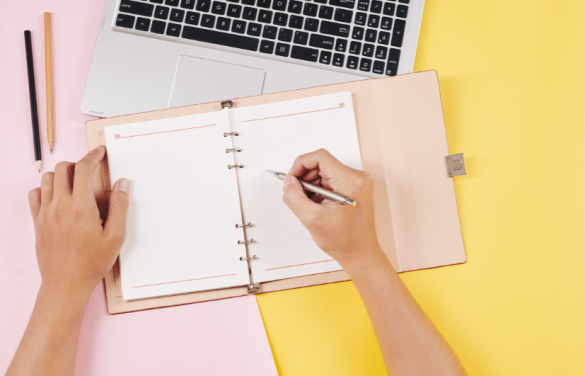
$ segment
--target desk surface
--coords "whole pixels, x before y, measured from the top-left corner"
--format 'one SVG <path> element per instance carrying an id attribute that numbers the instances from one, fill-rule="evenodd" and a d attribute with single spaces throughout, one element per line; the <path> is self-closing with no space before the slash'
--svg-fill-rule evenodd
<path id="1" fill-rule="evenodd" d="M 585 174 L 583 170 L 585 163 L 585 49 L 585 3 L 570 0 L 504 1 L 479 2 L 460 0 L 427 1 L 415 71 L 438 69 L 451 153 L 465 152 L 468 174 L 455 180 L 468 263 L 463 265 L 402 274 L 402 279 L 453 347 L 471 375 L 567 375 L 582 372 L 585 341 L 583 274 L 585 263 Z M 25 71 L 21 33 L 26 27 L 38 32 L 34 38 L 41 119 L 44 119 L 44 71 L 42 55 L 42 12 L 54 11 L 54 39 L 57 137 L 53 157 L 44 151 L 44 171 L 50 171 L 59 160 L 76 160 L 85 153 L 84 115 L 78 110 L 104 1 L 34 1 L 0 6 L 0 39 L 5 55 L 0 64 L 0 99 L 3 121 L 0 131 L 3 183 L 0 187 L 0 299 L 5 304 L 0 312 L 0 372 L 5 368 L 25 328 L 40 280 L 34 253 L 34 239 L 25 193 L 40 183 L 34 166 Z M 369 320 L 353 285 L 349 282 L 257 296 L 280 375 L 382 375 L 386 373 Z M 99 287 L 91 299 L 102 299 Z"/>

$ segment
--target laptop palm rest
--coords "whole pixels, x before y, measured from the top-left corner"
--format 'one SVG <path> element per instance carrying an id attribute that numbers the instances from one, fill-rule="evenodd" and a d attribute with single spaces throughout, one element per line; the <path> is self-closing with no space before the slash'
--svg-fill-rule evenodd
<path id="1" fill-rule="evenodd" d="M 169 100 L 168 108 L 178 107 L 203 103 L 260 95 L 264 84 L 265 73 L 263 69 L 254 68 L 204 59 L 188 56 L 180 55 Z"/>

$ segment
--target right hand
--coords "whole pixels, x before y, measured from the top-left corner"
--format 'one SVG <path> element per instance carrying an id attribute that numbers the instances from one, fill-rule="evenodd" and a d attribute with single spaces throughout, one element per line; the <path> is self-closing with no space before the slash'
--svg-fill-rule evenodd
<path id="1" fill-rule="evenodd" d="M 375 228 L 373 194 L 373 179 L 369 173 L 351 168 L 344 165 L 323 148 L 314 152 L 302 155 L 297 158 L 284 180 L 284 201 L 309 231 L 316 244 L 325 252 L 342 264 L 350 263 L 353 259 L 368 256 L 364 253 L 381 252 Z M 328 200 L 324 200 L 315 195 L 309 197 L 303 188 L 298 179 L 320 186 L 357 201 L 357 206 L 341 205 Z"/>

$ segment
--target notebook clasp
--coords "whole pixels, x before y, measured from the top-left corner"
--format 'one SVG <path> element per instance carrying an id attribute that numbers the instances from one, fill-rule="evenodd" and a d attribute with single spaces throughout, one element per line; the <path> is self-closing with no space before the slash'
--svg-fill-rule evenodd
<path id="1" fill-rule="evenodd" d="M 445 157 L 448 175 L 450 177 L 466 175 L 466 171 L 464 159 L 464 153 L 449 155 Z"/>
<path id="2" fill-rule="evenodd" d="M 248 284 L 248 294 L 255 294 L 260 292 L 260 287 L 259 283 Z"/>

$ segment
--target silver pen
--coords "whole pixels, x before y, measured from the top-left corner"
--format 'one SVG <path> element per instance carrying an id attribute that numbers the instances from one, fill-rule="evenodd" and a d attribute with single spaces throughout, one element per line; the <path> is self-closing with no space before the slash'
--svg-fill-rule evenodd
<path id="1" fill-rule="evenodd" d="M 346 197 L 321 187 L 299 180 L 305 190 L 312 192 L 325 199 L 344 205 L 350 205 L 356 208 L 357 202 Z M 269 173 L 280 180 L 284 180 L 284 178 L 287 174 L 286 173 L 269 170 L 265 170 Z"/>

